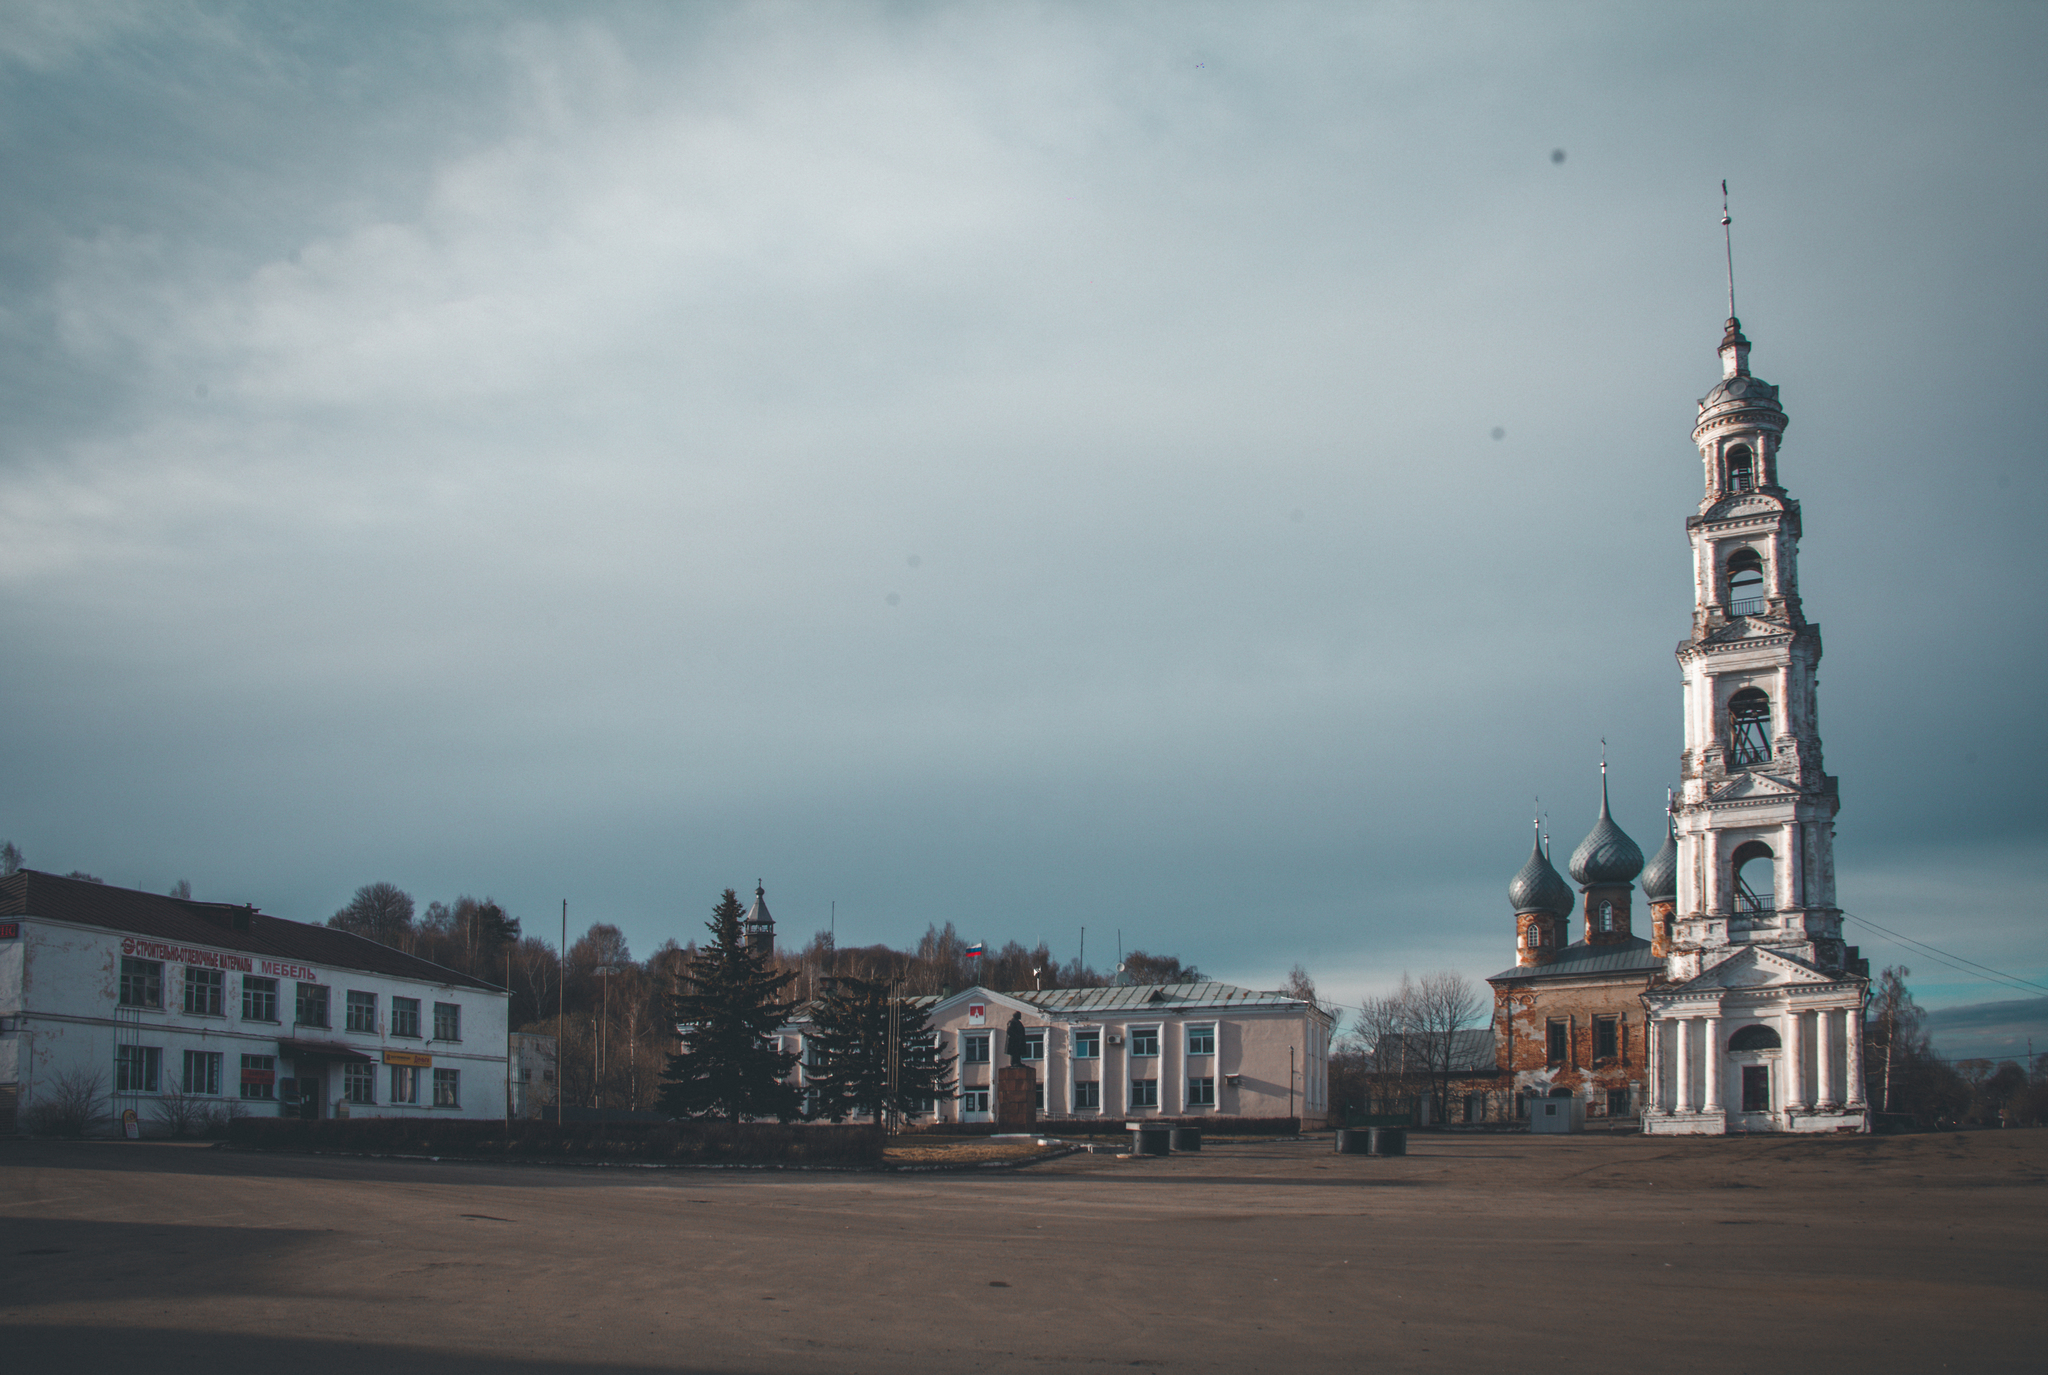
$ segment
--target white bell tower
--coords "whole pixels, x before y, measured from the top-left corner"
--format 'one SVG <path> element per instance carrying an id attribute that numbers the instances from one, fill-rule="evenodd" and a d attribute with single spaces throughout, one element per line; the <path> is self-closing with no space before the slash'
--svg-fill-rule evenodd
<path id="1" fill-rule="evenodd" d="M 1835 893 L 1833 823 L 1839 804 L 1836 779 L 1824 771 L 1815 692 L 1821 633 L 1803 614 L 1796 573 L 1801 510 L 1781 484 L 1780 447 L 1787 420 L 1775 387 L 1749 372 L 1750 345 L 1731 309 L 1720 349 L 1723 377 L 1702 401 L 1693 437 L 1703 459 L 1705 490 L 1697 513 L 1688 519 L 1695 588 L 1692 634 L 1677 650 L 1685 687 L 1683 785 L 1677 808 L 1679 860 L 1671 974 L 1680 979 L 1695 977 L 1744 944 L 1771 947 L 1821 971 L 1843 971 L 1847 959 Z"/>

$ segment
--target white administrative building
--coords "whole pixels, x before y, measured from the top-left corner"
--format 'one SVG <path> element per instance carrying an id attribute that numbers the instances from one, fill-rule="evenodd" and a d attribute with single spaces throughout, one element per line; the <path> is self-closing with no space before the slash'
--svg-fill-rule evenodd
<path id="1" fill-rule="evenodd" d="M 507 994 L 497 986 L 349 932 L 273 917 L 243 905 L 191 901 L 23 869 L 0 880 L 0 1132 L 10 1132 L 41 1095 L 98 1082 L 115 1124 L 132 1108 L 142 1131 L 162 1128 L 164 1102 L 181 1098 L 257 1115 L 504 1117 L 507 1109 Z"/>
<path id="2" fill-rule="evenodd" d="M 1231 1117 L 1300 1120 L 1318 1127 L 1328 1119 L 1328 1065 L 1334 1018 L 1313 1001 L 1213 982 L 1000 992 L 977 986 L 941 997 L 918 997 L 943 1052 L 954 1057 L 956 1095 L 932 1106 L 936 1121 L 992 1122 L 995 1068 L 1005 1064 L 1004 1033 L 1013 1013 L 1022 1019 L 1027 1047 L 1023 1063 L 1036 1073 L 1039 1116 L 1058 1120 Z M 808 1081 L 810 1021 L 802 1014 L 783 1029 L 783 1049 L 800 1054 L 799 1082 Z"/>

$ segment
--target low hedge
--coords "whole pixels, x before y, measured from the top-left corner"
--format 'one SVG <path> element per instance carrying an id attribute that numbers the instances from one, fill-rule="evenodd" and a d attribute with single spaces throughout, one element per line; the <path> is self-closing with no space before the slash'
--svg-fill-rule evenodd
<path id="1" fill-rule="evenodd" d="M 1299 1136 L 1302 1124 L 1300 1118 L 1217 1117 L 1213 1116 L 1163 1117 L 1150 1116 L 1130 1119 L 1106 1119 L 1042 1118 L 1030 1129 L 1033 1134 L 1062 1137 L 1121 1137 L 1130 1125 L 1196 1128 L 1211 1136 Z M 902 1135 L 983 1136 L 1016 1132 L 1017 1128 L 989 1123 L 922 1122 L 904 1127 Z"/>
<path id="2" fill-rule="evenodd" d="M 696 1122 L 551 1122 L 409 1118 L 299 1119 L 247 1117 L 230 1123 L 228 1144 L 244 1149 L 546 1160 L 599 1160 L 652 1163 L 817 1164 L 861 1164 L 881 1161 L 884 1141 L 872 1127 L 804 1124 Z"/>

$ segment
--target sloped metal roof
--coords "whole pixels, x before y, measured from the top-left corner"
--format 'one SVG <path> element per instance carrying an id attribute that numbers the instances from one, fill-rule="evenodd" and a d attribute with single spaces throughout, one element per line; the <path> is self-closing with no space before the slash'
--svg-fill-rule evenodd
<path id="1" fill-rule="evenodd" d="M 1302 1006 L 1305 1001 L 1280 992 L 1264 992 L 1222 983 L 1205 981 L 1179 984 L 1115 986 L 1099 988 L 1041 990 L 1005 994 L 1051 1014 L 1068 1016 L 1111 1011 L 1167 1011 L 1179 1008 L 1284 1008 Z"/>
<path id="2" fill-rule="evenodd" d="M 1524 982 L 1577 977 L 1600 974 L 1653 973 L 1665 968 L 1664 958 L 1650 955 L 1651 942 L 1639 936 L 1620 942 L 1596 944 L 1577 942 L 1562 948 L 1552 962 L 1546 965 L 1513 967 L 1489 977 L 1488 982 Z"/>
<path id="3" fill-rule="evenodd" d="M 986 989 L 980 991 L 1029 1005 L 1049 1017 L 1085 1017 L 1103 1013 L 1197 1011 L 1216 1009 L 1282 1009 L 1305 1006 L 1305 1001 L 1283 993 L 1253 990 L 1218 982 L 1208 981 L 1165 985 L 1140 985 L 1093 988 L 1011 991 Z M 966 989 L 940 997 L 933 995 L 916 995 L 904 1000 L 912 1006 L 929 1008 L 976 990 Z M 790 1017 L 792 1022 L 808 1020 L 811 1010 L 808 1004 Z"/>
<path id="4" fill-rule="evenodd" d="M 505 991 L 497 985 L 350 932 L 271 916 L 242 905 L 191 901 L 25 869 L 0 880 L 0 916 L 50 919 L 151 937 L 160 941 L 212 947 L 313 965 L 403 977 L 441 985 Z"/>

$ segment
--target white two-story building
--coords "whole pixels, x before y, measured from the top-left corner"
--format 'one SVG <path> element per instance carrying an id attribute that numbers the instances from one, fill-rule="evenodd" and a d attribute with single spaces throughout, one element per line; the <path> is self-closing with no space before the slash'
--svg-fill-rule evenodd
<path id="1" fill-rule="evenodd" d="M 953 1057 L 957 1094 L 932 1106 L 936 1121 L 993 1121 L 994 1069 L 1006 1064 L 1004 1036 L 1013 1013 L 1022 1019 L 1025 1042 L 1024 1064 L 1035 1072 L 1038 1114 L 1056 1120 L 1234 1117 L 1301 1120 L 1308 1127 L 1322 1127 L 1329 1116 L 1328 1069 L 1334 1018 L 1313 1001 L 1213 982 L 998 993 L 978 986 L 942 998 L 918 997 L 942 1050 Z M 783 1029 L 783 1048 L 804 1056 L 796 1072 L 801 1083 L 810 1073 L 808 1009 Z"/>
<path id="2" fill-rule="evenodd" d="M 0 1133 L 30 1119 L 38 1096 L 99 1082 L 112 1122 L 133 1108 L 144 1132 L 167 1120 L 158 1105 L 172 1097 L 264 1115 L 504 1117 L 508 1099 L 507 994 L 495 985 L 348 932 L 269 916 L 246 906 L 185 900 L 26 870 L 0 879 Z"/>

